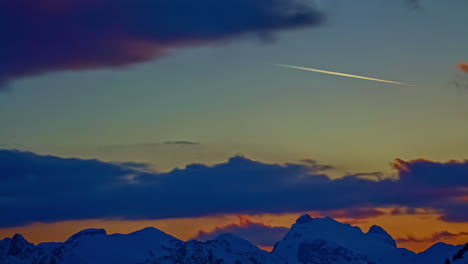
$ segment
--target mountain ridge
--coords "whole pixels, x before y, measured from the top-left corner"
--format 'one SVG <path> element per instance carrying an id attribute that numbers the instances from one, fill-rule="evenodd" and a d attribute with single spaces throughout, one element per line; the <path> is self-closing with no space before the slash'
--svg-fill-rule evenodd
<path id="1" fill-rule="evenodd" d="M 278 241 L 271 252 L 264 251 L 246 240 L 231 234 L 222 234 L 211 240 L 201 242 L 196 240 L 182 241 L 153 227 L 149 227 L 127 234 L 109 234 L 103 229 L 85 229 L 71 236 L 64 242 L 41 243 L 37 245 L 30 243 L 20 234 L 16 234 L 11 238 L 0 239 L 0 264 L 100 264 L 104 263 L 121 264 L 201 264 L 206 263 L 223 264 L 379 264 L 401 263 L 406 264 L 432 264 L 444 263 L 445 259 L 451 259 L 464 246 L 456 246 L 438 242 L 423 252 L 417 254 L 404 248 L 398 248 L 394 239 L 382 227 L 374 225 L 367 232 L 363 232 L 361 228 L 340 222 L 330 217 L 314 218 L 307 214 L 299 217 L 282 240 Z M 459 256 L 455 263 L 465 263 L 466 258 L 459 252 Z"/>

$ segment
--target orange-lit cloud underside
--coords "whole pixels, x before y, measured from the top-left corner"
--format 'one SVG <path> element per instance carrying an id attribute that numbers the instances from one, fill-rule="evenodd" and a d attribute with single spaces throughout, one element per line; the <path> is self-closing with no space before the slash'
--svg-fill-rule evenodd
<path id="1" fill-rule="evenodd" d="M 460 62 L 462 63 L 458 63 L 457 66 L 458 69 L 465 72 L 466 73 L 468 73 L 468 62 Z"/>
<path id="2" fill-rule="evenodd" d="M 103 220 L 66 221 L 46 224 L 40 223 L 20 227 L 0 229 L 0 237 L 10 237 L 16 233 L 22 233 L 30 242 L 37 243 L 51 241 L 64 241 L 73 234 L 86 228 L 104 228 L 109 233 L 129 233 L 150 226 L 155 227 L 182 240 L 187 240 L 196 236 L 200 230 L 210 231 L 218 227 L 233 224 L 242 225 L 249 221 L 272 226 L 281 226 L 290 227 L 300 214 L 263 214 L 246 216 L 230 215 L 224 215 L 194 218 L 185 218 L 145 221 Z M 365 233 L 372 224 L 383 226 L 395 239 L 409 237 L 418 238 L 418 241 L 411 241 L 399 242 L 397 246 L 407 248 L 417 252 L 422 251 L 436 242 L 432 241 L 419 241 L 435 233 L 443 231 L 454 233 L 468 232 L 468 223 L 448 223 L 439 219 L 440 215 L 433 213 L 429 213 L 417 215 L 390 215 L 391 209 L 378 209 L 386 212 L 386 214 L 364 219 L 355 219 L 335 217 L 339 221 L 359 226 Z M 443 243 L 462 244 L 468 242 L 468 236 L 465 235 L 443 239 Z M 319 213 L 309 213 L 313 216 L 319 216 Z M 270 251 L 270 248 L 263 248 Z"/>

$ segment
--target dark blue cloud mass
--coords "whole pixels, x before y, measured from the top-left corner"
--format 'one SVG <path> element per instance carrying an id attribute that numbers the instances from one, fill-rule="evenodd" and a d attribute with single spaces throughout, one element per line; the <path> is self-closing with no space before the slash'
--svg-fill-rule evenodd
<path id="1" fill-rule="evenodd" d="M 53 71 L 90 69 L 108 67 L 118 67 L 150 60 L 164 55 L 175 48 L 214 43 L 251 34 L 269 38 L 271 34 L 279 30 L 320 25 L 325 16 L 302 0 L 201 0 L 197 1 L 185 0 L 16 0 L 1 2 L 0 16 L 0 57 L 3 61 L 0 65 L 0 83 L 16 78 Z"/>
<path id="2" fill-rule="evenodd" d="M 18 226 L 35 222 L 49 222 L 67 220 L 110 218 L 128 219 L 132 220 L 203 216 L 218 214 L 278 213 L 335 210 L 355 208 L 388 207 L 428 208 L 440 212 L 445 221 L 468 221 L 468 162 L 439 163 L 421 160 L 408 162 L 397 160 L 395 166 L 399 172 L 399 178 L 375 180 L 354 175 L 336 179 L 332 179 L 319 170 L 321 166 L 302 164 L 266 164 L 239 156 L 231 158 L 226 162 L 212 166 L 194 164 L 165 173 L 152 172 L 140 164 L 124 163 L 107 163 L 96 160 L 66 159 L 52 156 L 43 156 L 32 153 L 0 149 L 0 227 Z M 379 212 L 364 210 L 366 214 L 378 215 Z"/>

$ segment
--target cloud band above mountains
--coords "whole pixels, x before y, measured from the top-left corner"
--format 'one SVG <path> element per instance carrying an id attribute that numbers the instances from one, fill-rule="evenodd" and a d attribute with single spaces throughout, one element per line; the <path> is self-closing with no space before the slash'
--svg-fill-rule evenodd
<path id="1" fill-rule="evenodd" d="M 444 220 L 468 222 L 468 162 L 457 162 L 439 163 L 421 160 L 408 162 L 397 160 L 395 166 L 399 172 L 399 179 L 383 179 L 379 181 L 355 176 L 333 179 L 318 171 L 316 166 L 293 164 L 267 164 L 240 157 L 233 157 L 226 162 L 212 166 L 194 164 L 165 173 L 153 172 L 123 163 L 107 163 L 96 160 L 66 159 L 52 156 L 41 156 L 34 153 L 0 149 L 0 209 L 2 213 L 0 227 L 18 226 L 36 222 L 49 222 L 69 220 L 108 218 L 133 220 L 204 216 L 218 214 L 278 213 L 333 210 L 361 207 L 380 207 L 401 206 L 413 208 L 430 208 L 440 212 Z"/>
<path id="2" fill-rule="evenodd" d="M 250 34 L 267 36 L 279 30 L 320 25 L 325 16 L 301 0 L 203 0 L 199 1 L 177 0 L 65 0 L 61 1 L 49 0 L 16 0 L 3 2 L 0 11 L 0 30 L 1 34 L 0 53 L 2 60 L 0 67 L 0 84 L 16 78 L 54 71 L 94 69 L 98 68 L 117 67 L 138 63 L 161 57 L 176 48 L 215 43 Z"/>
<path id="3" fill-rule="evenodd" d="M 226 233 L 230 233 L 248 240 L 254 244 L 258 246 L 267 247 L 273 247 L 276 242 L 281 240 L 286 234 L 290 229 L 286 227 L 276 226 L 271 226 L 261 222 L 257 222 L 251 219 L 246 216 L 239 216 L 240 224 L 232 224 L 224 226 L 218 226 L 213 230 L 209 232 L 200 230 L 198 234 L 194 239 L 198 240 L 203 241 L 214 239 L 218 236 Z"/>

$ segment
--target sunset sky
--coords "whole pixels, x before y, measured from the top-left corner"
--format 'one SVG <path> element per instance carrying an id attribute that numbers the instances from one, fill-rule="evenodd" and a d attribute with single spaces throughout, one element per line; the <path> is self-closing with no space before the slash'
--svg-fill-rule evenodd
<path id="1" fill-rule="evenodd" d="M 299 215 L 328 216 L 367 229 L 374 224 L 382 226 L 397 240 L 399 246 L 420 251 L 439 241 L 456 244 L 468 243 L 468 77 L 467 66 L 468 56 L 468 2 L 464 0 L 421 0 L 417 5 L 408 0 L 204 0 L 193 2 L 183 0 L 163 1 L 133 0 L 19 0 L 0 4 L 0 205 L 0 239 L 21 232 L 30 242 L 63 241 L 81 229 L 103 227 L 110 233 L 128 233 L 151 225 L 182 239 L 208 239 L 211 235 L 225 231 L 249 235 L 248 239 L 267 250 L 280 239 Z M 292 65 L 400 82 L 409 85 L 399 85 L 280 67 L 274 64 Z"/>

